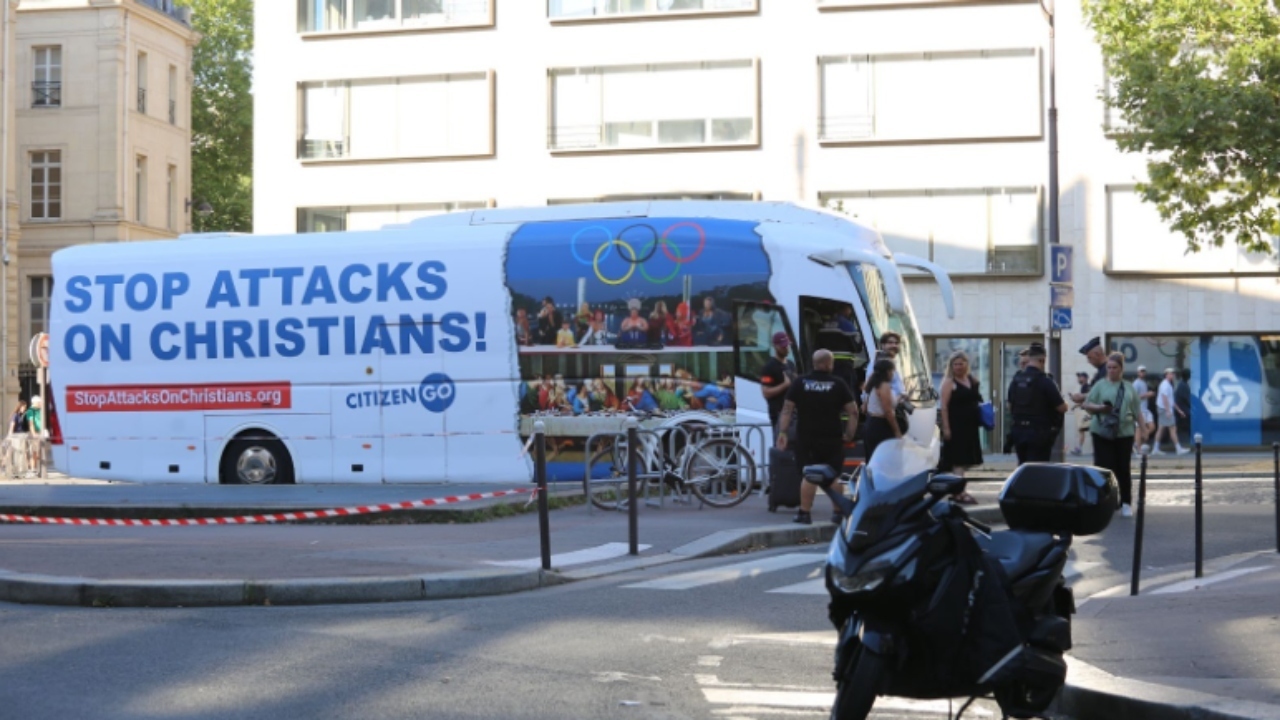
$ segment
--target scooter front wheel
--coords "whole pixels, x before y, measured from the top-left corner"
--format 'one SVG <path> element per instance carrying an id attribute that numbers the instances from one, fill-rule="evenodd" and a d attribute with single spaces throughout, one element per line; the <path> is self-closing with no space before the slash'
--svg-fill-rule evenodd
<path id="1" fill-rule="evenodd" d="M 830 716 L 830 720 L 864 720 L 870 712 L 882 683 L 887 665 L 885 658 L 862 646 L 851 664 L 845 678 L 838 684 L 836 698 Z"/>

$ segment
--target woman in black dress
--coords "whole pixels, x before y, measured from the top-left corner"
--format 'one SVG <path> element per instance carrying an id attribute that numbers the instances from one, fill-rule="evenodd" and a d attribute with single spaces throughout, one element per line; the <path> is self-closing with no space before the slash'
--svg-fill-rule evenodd
<path id="1" fill-rule="evenodd" d="M 957 351 L 949 357 L 941 387 L 941 397 L 940 414 L 943 440 L 939 471 L 955 474 L 962 477 L 969 468 L 982 464 L 983 460 L 979 430 L 980 426 L 980 415 L 979 406 L 983 401 L 978 380 L 971 375 L 969 359 L 965 352 Z M 955 500 L 963 504 L 975 504 L 976 500 L 966 492 L 955 496 Z"/>

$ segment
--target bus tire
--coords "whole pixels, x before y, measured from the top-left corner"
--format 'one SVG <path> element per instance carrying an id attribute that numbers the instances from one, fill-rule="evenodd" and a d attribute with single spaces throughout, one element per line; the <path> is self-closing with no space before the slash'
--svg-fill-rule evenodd
<path id="1" fill-rule="evenodd" d="M 241 434 L 226 446 L 221 459 L 219 469 L 219 480 L 221 484 L 294 484 L 294 470 L 291 456 L 283 443 L 271 433 L 261 430 L 251 430 Z"/>

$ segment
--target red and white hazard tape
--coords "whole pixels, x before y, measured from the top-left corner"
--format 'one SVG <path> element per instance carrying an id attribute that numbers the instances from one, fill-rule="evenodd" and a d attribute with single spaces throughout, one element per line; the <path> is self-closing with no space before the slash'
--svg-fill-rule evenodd
<path id="1" fill-rule="evenodd" d="M 156 527 L 181 526 L 213 526 L 269 524 L 355 516 L 419 508 L 424 508 L 524 494 L 536 495 L 537 488 L 498 491 L 384 504 L 357 506 L 310 511 L 225 517 L 167 519 L 123 519 L 43 517 L 7 514 L 0 514 L 0 523 L 90 526 Z"/>

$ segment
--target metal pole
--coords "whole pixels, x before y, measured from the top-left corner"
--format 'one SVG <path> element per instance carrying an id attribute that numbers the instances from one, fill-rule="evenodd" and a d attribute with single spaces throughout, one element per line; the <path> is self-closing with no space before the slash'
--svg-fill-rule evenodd
<path id="1" fill-rule="evenodd" d="M 1195 578 L 1203 578 L 1203 488 L 1202 465 L 1202 435 L 1197 433 L 1194 437 L 1195 449 Z"/>
<path id="2" fill-rule="evenodd" d="M 639 554 L 638 543 L 638 503 L 637 480 L 638 446 L 638 426 L 635 417 L 630 417 L 626 419 L 627 441 L 628 504 L 629 522 L 629 554 L 635 556 Z"/>
<path id="3" fill-rule="evenodd" d="M 541 552 L 542 569 L 547 571 L 551 570 L 551 555 L 549 521 L 548 493 L 546 471 L 545 436 L 545 424 L 542 420 L 534 423 L 535 461 L 535 479 L 537 484 L 539 524 Z"/>
<path id="4" fill-rule="evenodd" d="M 1048 0 L 1048 6 L 1041 5 L 1049 26 L 1049 97 L 1048 120 L 1049 179 L 1048 200 L 1049 226 L 1049 241 L 1051 246 L 1060 244 L 1058 143 L 1058 110 L 1056 102 L 1056 30 L 1054 0 Z M 1060 387 L 1066 387 L 1065 379 L 1062 374 L 1062 348 L 1061 331 L 1053 329 L 1052 315 L 1054 311 L 1049 307 L 1049 372 Z M 1052 447 L 1051 461 L 1063 462 L 1063 445 L 1066 435 L 1065 426 L 1062 436 L 1056 439 Z"/>
<path id="5" fill-rule="evenodd" d="M 1277 552 L 1280 553 L 1280 442 L 1273 442 L 1274 468 L 1274 482 L 1276 498 L 1276 524 Z"/>
<path id="6" fill-rule="evenodd" d="M 1142 558 L 1145 521 L 1145 502 L 1146 480 L 1150 446 L 1144 444 L 1140 449 L 1141 456 L 1135 528 L 1134 551 L 1132 564 L 1131 587 L 1130 596 L 1139 595 L 1140 573 Z"/>

